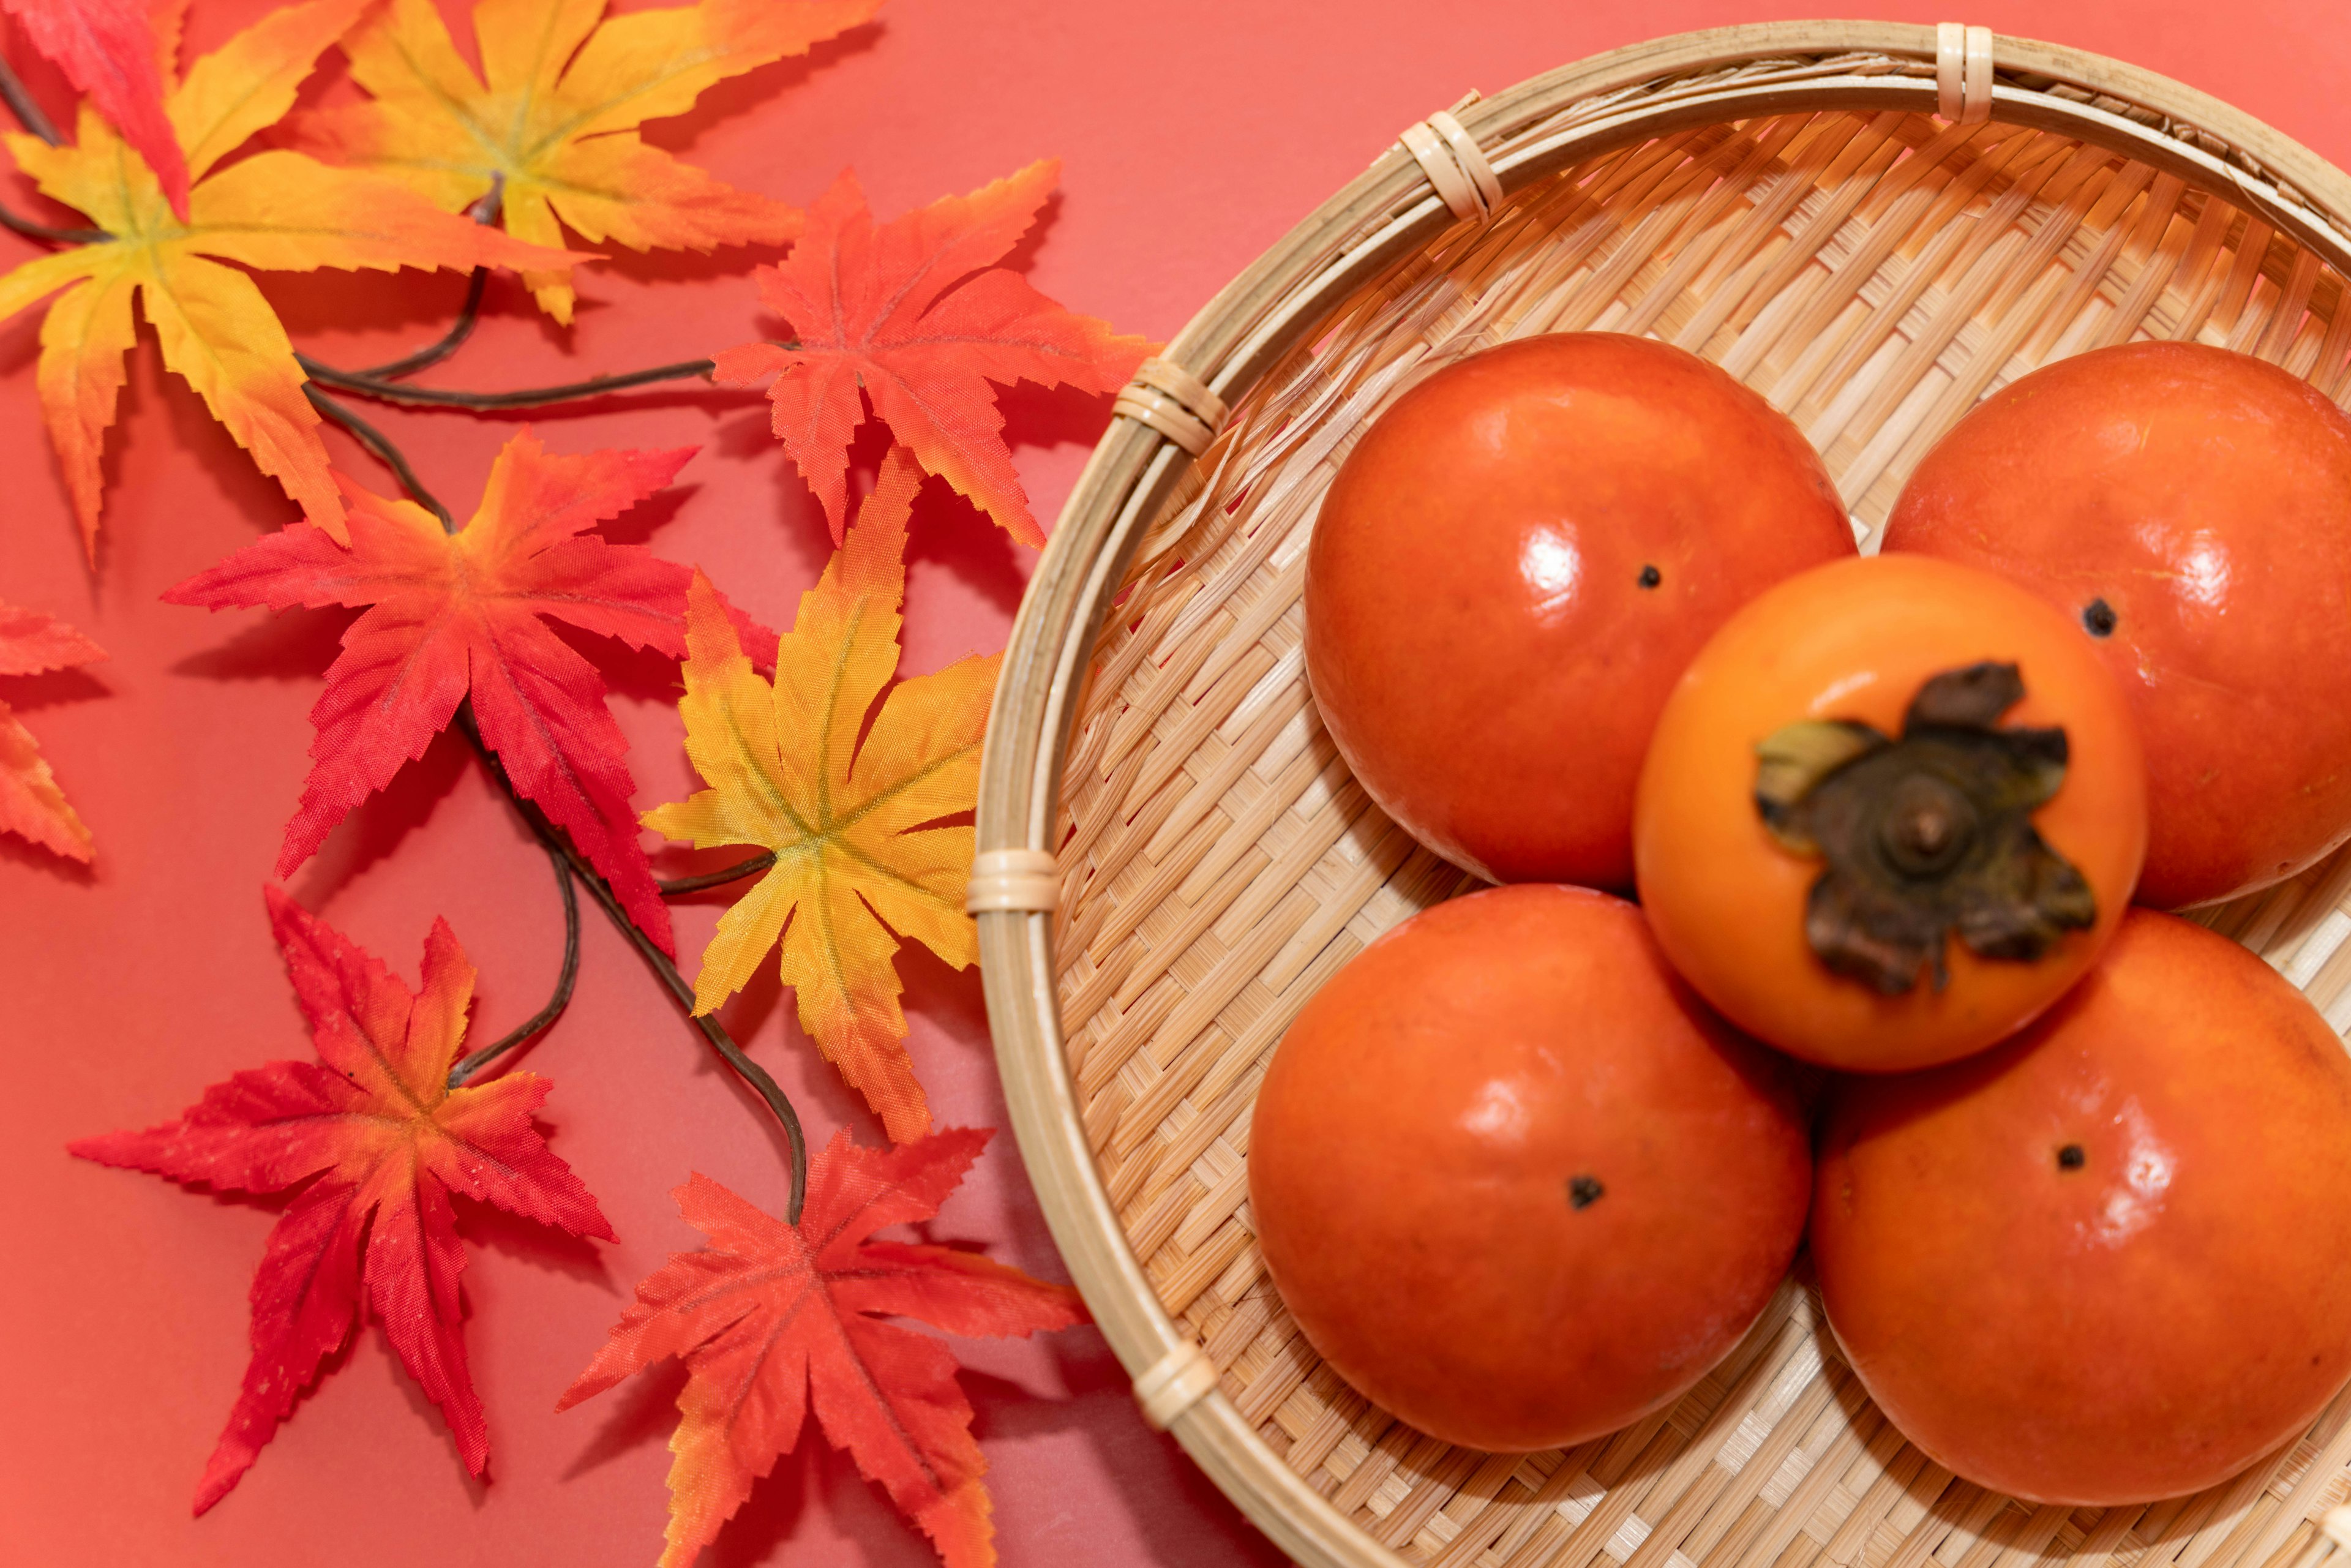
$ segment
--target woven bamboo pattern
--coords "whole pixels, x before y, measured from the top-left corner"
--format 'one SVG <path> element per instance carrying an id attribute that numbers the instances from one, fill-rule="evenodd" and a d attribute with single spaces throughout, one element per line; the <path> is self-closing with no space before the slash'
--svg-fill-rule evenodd
<path id="1" fill-rule="evenodd" d="M 2009 69 L 1988 121 L 1938 120 L 1931 29 L 1877 29 L 1925 37 L 1917 53 L 1691 50 L 1698 66 L 1531 111 L 1510 94 L 1462 115 L 1503 174 L 1507 194 L 1485 219 L 1458 220 L 1389 157 L 1394 193 L 1342 212 L 1278 300 L 1347 275 L 1343 258 L 1372 244 L 1382 260 L 1280 334 L 1228 333 L 1225 377 L 1189 367 L 1234 402 L 1219 434 L 1196 457 L 1109 437 L 1053 546 L 1073 556 L 1024 611 L 1005 690 L 1028 688 L 1029 752 L 1006 764 L 993 731 L 980 841 L 1050 850 L 1061 893 L 1055 913 L 984 920 L 985 967 L 1017 1124 L 1071 1267 L 1133 1372 L 1200 1345 L 1218 1378 L 1175 1428 L 1217 1479 L 1304 1563 L 1473 1568 L 2020 1568 L 2029 1563 L 2225 1568 L 2291 1563 L 2324 1549 L 2314 1520 L 2351 1495 L 2351 1395 L 2337 1400 L 2303 1437 L 2214 1491 L 2141 1508 L 2042 1508 L 1961 1483 L 1901 1440 L 1840 1361 L 1802 1265 L 1734 1354 L 1677 1406 L 1612 1437 L 1564 1452 L 1494 1456 L 1454 1448 L 1395 1422 L 1320 1364 L 1264 1275 L 1245 1197 L 1249 1109 L 1270 1054 L 1304 999 L 1369 940 L 1420 908 L 1478 884 L 1418 846 L 1367 800 L 1322 727 L 1302 672 L 1304 551 L 1324 489 L 1366 423 L 1421 379 L 1458 359 L 1523 335 L 1584 329 L 1647 334 L 1712 359 L 1791 414 L 1824 455 L 1866 548 L 1919 455 L 1980 397 L 2053 359 L 2139 338 L 2193 340 L 2261 355 L 2340 400 L 2351 398 L 2351 315 L 2342 225 L 2263 160 L 2290 156 L 2090 87 Z M 2342 1028 L 2351 1021 L 2351 851 L 2203 919 L 2266 956 Z M 2062 125 L 2010 107 L 2030 94 L 2092 111 Z"/>

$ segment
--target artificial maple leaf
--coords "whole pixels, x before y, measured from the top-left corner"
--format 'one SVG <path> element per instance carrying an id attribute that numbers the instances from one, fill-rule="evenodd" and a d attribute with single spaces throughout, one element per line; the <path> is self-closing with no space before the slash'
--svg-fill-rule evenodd
<path id="1" fill-rule="evenodd" d="M 157 333 L 165 363 L 189 382 L 234 437 L 320 528 L 343 538 L 342 508 L 300 368 L 283 327 L 250 277 L 222 260 L 266 270 L 558 265 L 578 258 L 530 246 L 440 210 L 398 183 L 281 149 L 259 152 L 215 172 L 219 161 L 286 112 L 318 57 L 370 0 L 315 0 L 272 13 L 194 65 L 165 103 L 193 179 L 187 223 L 173 216 L 155 175 L 86 104 L 74 144 L 51 147 L 26 135 L 5 138 L 15 161 L 50 196 L 90 216 L 107 238 L 35 258 L 0 278 L 0 320 L 63 287 L 43 323 L 37 380 L 45 416 L 87 544 L 93 553 L 99 511 L 101 446 L 125 379 L 124 355 L 134 341 L 133 294 Z"/>
<path id="2" fill-rule="evenodd" d="M 671 1515 L 661 1568 L 686 1568 L 799 1437 L 810 1403 L 823 1433 L 925 1531 L 950 1568 L 978 1568 L 996 1562 L 984 1456 L 970 1433 L 973 1412 L 956 1381 L 956 1360 L 937 1339 L 879 1321 L 883 1316 L 914 1317 L 958 1336 L 1018 1336 L 1085 1321 L 1076 1294 L 970 1251 L 869 1239 L 882 1228 L 931 1218 L 987 1142 L 988 1130 L 946 1129 L 917 1143 L 878 1150 L 854 1145 L 844 1130 L 810 1163 L 805 1211 L 794 1228 L 698 1173 L 673 1192 L 684 1215 L 713 1245 L 673 1257 L 636 1286 L 636 1300 L 557 1409 L 568 1409 L 663 1358 L 682 1357 L 689 1368 L 672 1447 Z"/>
<path id="3" fill-rule="evenodd" d="M 36 49 L 57 65 L 75 89 L 85 95 L 156 174 L 172 214 L 184 222 L 188 218 L 189 172 L 164 107 L 164 81 L 175 51 L 183 0 L 164 0 L 160 8 L 142 0 L 0 0 L 0 6 L 18 22 Z"/>
<path id="4" fill-rule="evenodd" d="M 394 0 L 384 14 L 345 41 L 353 78 L 372 101 L 310 113 L 299 121 L 306 145 L 330 161 L 369 167 L 402 180 L 447 211 L 459 212 L 496 189 L 508 232 L 536 245 L 560 246 L 559 220 L 594 243 L 707 252 L 717 245 L 788 242 L 799 232 L 803 214 L 791 205 L 731 187 L 643 141 L 634 129 L 647 120 L 680 114 L 716 82 L 806 50 L 871 17 L 882 0 L 706 0 L 690 6 L 634 12 L 600 23 L 605 0 L 480 0 L 472 15 L 483 77 L 462 60 L 433 0 Z M 567 269 L 545 268 L 524 274 L 543 309 L 568 324 L 576 297 Z"/>
<path id="5" fill-rule="evenodd" d="M 975 809 L 981 743 L 1000 654 L 968 657 L 944 670 L 898 684 L 858 744 L 869 713 L 897 667 L 907 516 L 923 476 L 904 448 L 893 447 L 853 530 L 799 605 L 795 627 L 780 640 L 772 687 L 754 672 L 715 593 L 698 574 L 687 595 L 684 717 L 687 754 L 710 789 L 645 813 L 644 825 L 702 848 L 746 844 L 772 850 L 777 862 L 720 920 L 696 977 L 695 1012 L 706 1014 L 744 986 L 780 940 L 782 980 L 795 988 L 800 1025 L 903 1143 L 927 1131 L 930 1112 L 904 1047 L 894 928 L 960 968 L 977 958 L 976 927 L 961 903 L 974 849 L 973 828 L 923 826 Z"/>
<path id="6" fill-rule="evenodd" d="M 253 1356 L 229 1421 L 198 1485 L 194 1511 L 203 1513 L 233 1487 L 360 1317 L 363 1296 L 409 1373 L 442 1410 L 469 1469 L 480 1475 L 487 1460 L 486 1429 L 464 1355 L 459 1277 L 464 1265 L 449 1197 L 455 1193 L 581 1237 L 613 1239 L 610 1227 L 590 1195 L 530 1121 L 550 1085 L 534 1073 L 512 1072 L 452 1091 L 445 1082 L 462 1038 L 475 975 L 445 922 L 436 919 L 424 946 L 421 989 L 414 995 L 380 962 L 273 888 L 266 890 L 274 931 L 316 1045 L 318 1061 L 276 1061 L 213 1086 L 175 1122 L 78 1141 L 72 1154 L 224 1191 L 276 1192 L 308 1181 L 273 1227 L 251 1291 Z"/>
<path id="7" fill-rule="evenodd" d="M 845 529 L 847 451 L 864 415 L 861 389 L 898 442 L 1025 545 L 1045 541 L 1016 475 L 988 382 L 1068 385 L 1095 392 L 1115 392 L 1158 345 L 1062 308 L 1008 269 L 991 267 L 1016 245 L 1057 185 L 1060 162 L 1046 159 L 964 197 L 947 197 L 876 227 L 853 173 L 845 172 L 810 211 L 808 229 L 784 263 L 758 269 L 761 298 L 795 329 L 796 342 L 746 344 L 717 355 L 714 378 L 747 385 L 771 378 L 772 428 L 825 508 L 837 544 Z"/>
<path id="8" fill-rule="evenodd" d="M 570 835 L 643 929 L 671 951 L 672 933 L 627 804 L 635 786 L 626 762 L 627 742 L 604 705 L 605 688 L 593 665 L 552 632 L 544 617 L 679 658 L 684 652 L 686 568 L 584 532 L 664 487 L 696 448 L 549 455 L 527 427 L 499 452 L 475 514 L 454 535 L 416 503 L 378 496 L 336 473 L 350 503 L 348 548 L 305 523 L 266 536 L 163 594 L 168 602 L 208 606 L 343 606 L 366 612 L 348 628 L 312 715 L 314 766 L 285 838 L 276 873 L 285 877 L 311 854 L 350 810 L 418 757 L 469 696 L 480 731 L 518 789 Z M 745 632 L 762 643 L 773 635 L 742 621 Z"/>
<path id="9" fill-rule="evenodd" d="M 59 854 L 87 862 L 92 855 L 91 835 L 65 798 L 34 737 L 4 703 L 0 703 L 0 831 L 13 831 Z M 109 656 L 96 643 L 49 616 L 0 602 L 0 675 L 31 674 L 85 664 Z"/>

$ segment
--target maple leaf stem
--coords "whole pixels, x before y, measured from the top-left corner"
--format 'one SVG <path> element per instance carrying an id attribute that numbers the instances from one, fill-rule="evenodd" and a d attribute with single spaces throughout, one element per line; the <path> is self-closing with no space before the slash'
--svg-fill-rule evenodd
<path id="1" fill-rule="evenodd" d="M 571 997 L 578 974 L 580 928 L 579 907 L 570 868 L 564 856 L 549 846 L 548 850 L 562 900 L 565 920 L 565 944 L 562 962 L 554 992 L 543 1009 L 501 1039 L 467 1055 L 452 1068 L 445 1083 L 451 1091 L 461 1087 L 481 1069 L 542 1033 L 564 1012 Z"/>
<path id="2" fill-rule="evenodd" d="M 106 231 L 94 228 L 69 229 L 51 226 L 25 217 L 0 204 L 0 225 L 27 237 L 62 245 L 70 244 L 81 245 L 107 243 L 115 237 Z"/>
<path id="3" fill-rule="evenodd" d="M 456 319 L 440 340 L 397 360 L 348 373 L 353 378 L 372 381 L 393 381 L 445 360 L 467 340 L 477 324 L 489 274 L 487 267 L 476 267 L 471 272 L 466 294 Z"/>
<path id="4" fill-rule="evenodd" d="M 480 734 L 469 699 L 460 706 L 454 722 L 469 741 L 492 779 L 551 854 L 560 858 L 687 1013 L 690 1020 L 729 1067 L 761 1096 L 785 1132 L 789 1154 L 789 1219 L 797 1224 L 805 1200 L 808 1160 L 805 1136 L 794 1106 L 769 1073 L 747 1056 L 716 1018 L 694 1013 L 695 991 L 666 956 L 629 915 L 608 883 L 559 830 L 522 796 Z M 424 488 L 399 448 L 383 434 L 314 385 L 305 383 L 304 392 L 321 414 L 341 425 L 392 470 L 410 495 L 437 516 L 445 532 L 456 531 L 451 514 Z M 566 982 L 558 988 L 560 999 L 568 1000 L 569 962 Z M 508 1049 L 508 1041 L 499 1041 L 490 1051 Z"/>
<path id="5" fill-rule="evenodd" d="M 409 495 L 436 517 L 445 532 L 456 532 L 453 515 L 422 483 L 400 449 L 378 429 L 312 384 L 305 383 L 302 391 L 319 414 L 344 428 L 368 451 L 388 465 Z"/>
<path id="6" fill-rule="evenodd" d="M 18 121 L 26 131 L 51 146 L 60 145 L 61 135 L 4 57 L 0 57 L 0 99 L 4 99 Z"/>
<path id="7" fill-rule="evenodd" d="M 345 371 L 298 353 L 297 359 L 312 379 L 337 389 L 387 402 L 417 406 L 489 410 L 527 408 L 580 401 L 637 386 L 666 381 L 707 377 L 715 361 L 704 359 L 599 377 L 555 386 L 507 392 L 479 392 L 414 388 L 369 373 Z"/>
<path id="8" fill-rule="evenodd" d="M 669 880 L 656 880 L 655 886 L 664 897 L 680 896 L 757 875 L 773 867 L 777 857 L 773 851 L 764 851 L 759 853 L 729 866 L 704 873 Z"/>
<path id="9" fill-rule="evenodd" d="M 631 918 L 609 885 L 559 831 L 515 789 L 502 764 L 482 738 L 468 701 L 459 707 L 455 723 L 469 740 L 488 773 L 550 852 L 559 856 L 686 1012 L 691 1022 L 736 1074 L 758 1092 L 782 1128 L 788 1144 L 789 1185 L 787 1220 L 797 1225 L 804 1205 L 809 1159 L 804 1133 L 792 1103 L 770 1074 L 746 1055 L 715 1018 L 693 1013 L 695 991 L 666 956 Z"/>
<path id="10" fill-rule="evenodd" d="M 350 373 L 369 380 L 394 381 L 446 359 L 468 340 L 477 324 L 491 269 L 478 266 L 470 273 L 467 290 L 457 318 L 440 340 L 404 357 Z M 478 225 L 495 225 L 502 208 L 504 171 L 494 172 L 491 189 L 468 209 L 468 215 Z"/>

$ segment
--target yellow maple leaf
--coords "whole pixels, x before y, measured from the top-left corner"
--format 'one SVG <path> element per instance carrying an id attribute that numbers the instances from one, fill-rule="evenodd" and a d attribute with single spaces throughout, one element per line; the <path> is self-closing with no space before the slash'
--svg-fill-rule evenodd
<path id="1" fill-rule="evenodd" d="M 528 243 L 560 246 L 559 220 L 594 243 L 706 252 L 720 244 L 789 242 L 802 226 L 799 208 L 734 188 L 643 141 L 634 130 L 646 120 L 680 114 L 716 82 L 798 53 L 868 19 L 882 0 L 716 0 L 602 19 L 606 0 L 481 0 L 471 16 L 484 74 L 478 78 L 459 55 L 433 0 L 394 0 L 385 12 L 344 42 L 353 78 L 372 101 L 310 113 L 299 121 L 305 146 L 331 161 L 372 168 L 402 180 L 445 210 L 458 212 L 496 188 L 507 231 Z M 575 298 L 567 267 L 525 273 L 542 308 L 569 323 Z"/>
<path id="2" fill-rule="evenodd" d="M 853 527 L 781 640 L 772 686 L 755 673 L 716 593 L 699 573 L 689 591 L 683 714 L 688 755 L 709 789 L 643 814 L 648 828 L 703 848 L 754 844 L 775 852 L 776 865 L 721 918 L 695 983 L 695 1013 L 707 1013 L 745 985 L 780 940 L 782 980 L 795 988 L 800 1024 L 902 1143 L 926 1134 L 930 1112 L 903 1042 L 902 984 L 892 962 L 902 936 L 919 940 L 956 968 L 977 960 L 977 928 L 961 905 L 975 841 L 971 826 L 925 826 L 975 809 L 982 740 L 1000 654 L 975 656 L 891 689 L 860 746 L 857 737 L 897 666 L 907 517 L 923 474 L 907 449 L 893 446 Z"/>
<path id="3" fill-rule="evenodd" d="M 293 151 L 266 150 L 214 172 L 225 156 L 287 112 L 319 55 L 360 15 L 369 0 L 318 0 L 274 12 L 195 64 L 164 103 L 193 183 L 185 223 L 174 215 L 155 174 L 87 104 L 73 143 L 51 147 L 26 134 L 4 139 L 16 163 L 49 196 L 88 215 L 103 236 L 31 260 L 0 277 L 0 320 L 63 288 L 43 323 L 36 386 L 87 546 L 94 551 L 100 505 L 102 444 L 126 377 L 124 356 L 134 341 L 133 297 L 156 331 L 165 362 L 201 395 L 214 415 L 320 528 L 345 542 L 344 508 L 290 340 L 250 276 L 224 261 L 268 271 L 546 264 L 568 259 L 440 211 L 391 180 L 331 167 Z"/>

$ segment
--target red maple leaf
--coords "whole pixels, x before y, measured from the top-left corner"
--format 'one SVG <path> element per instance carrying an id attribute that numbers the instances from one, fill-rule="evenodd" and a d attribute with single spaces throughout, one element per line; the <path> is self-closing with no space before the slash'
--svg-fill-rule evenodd
<path id="1" fill-rule="evenodd" d="M 61 791 L 35 739 L 5 702 L 0 702 L 0 831 L 12 831 L 69 858 L 88 862 L 92 853 L 92 837 Z M 48 615 L 0 602 L 0 675 L 34 674 L 107 659 L 106 653 L 88 638 Z"/>
<path id="2" fill-rule="evenodd" d="M 1022 1335 L 1084 1321 L 1075 1292 L 975 1254 L 943 1247 L 870 1240 L 883 1227 L 930 1218 L 992 1135 L 987 1129 L 946 1129 L 914 1143 L 874 1150 L 852 1145 L 844 1130 L 810 1163 L 807 1198 L 799 1226 L 787 1225 L 699 1174 L 674 1191 L 683 1214 L 713 1245 L 676 1255 L 643 1281 L 607 1343 L 557 1406 L 565 1410 L 664 1357 L 683 1357 L 690 1369 L 672 1447 L 671 1515 L 662 1568 L 685 1568 L 798 1439 L 810 1403 L 828 1442 L 847 1451 L 929 1535 L 950 1568 L 977 1568 L 995 1562 L 985 1458 L 969 1430 L 973 1413 L 956 1381 L 956 1360 L 939 1340 L 880 1320 L 911 1316 L 958 1335 Z"/>
<path id="3" fill-rule="evenodd" d="M 743 385 L 771 378 L 772 429 L 822 503 L 838 546 L 847 527 L 846 454 L 864 413 L 859 391 L 927 472 L 940 476 L 1025 545 L 1045 542 L 1011 463 L 989 382 L 1071 385 L 1093 392 L 1115 392 L 1157 345 L 1062 308 L 1008 269 L 993 267 L 1025 233 L 1058 183 L 1059 161 L 1045 159 L 964 197 L 948 197 L 876 226 L 854 174 L 846 171 L 810 211 L 802 235 L 783 264 L 757 270 L 762 299 L 797 330 L 794 343 L 754 342 L 718 354 L 713 379 Z"/>
<path id="4" fill-rule="evenodd" d="M 193 1508 L 202 1514 L 235 1485 L 317 1373 L 358 1323 L 363 1296 L 409 1373 L 443 1411 L 467 1466 L 478 1475 L 487 1461 L 486 1430 L 460 1338 L 462 1255 L 449 1198 L 453 1192 L 575 1234 L 610 1240 L 613 1235 L 593 1199 L 530 1122 L 550 1086 L 544 1078 L 518 1071 L 452 1091 L 445 1082 L 463 1035 L 475 974 L 444 921 L 436 920 L 425 942 L 421 990 L 414 995 L 381 964 L 273 888 L 266 890 L 273 927 L 316 1044 L 318 1062 L 276 1061 L 213 1086 L 177 1122 L 75 1142 L 73 1155 L 226 1191 L 274 1192 L 308 1181 L 272 1229 L 251 1291 L 253 1356 L 227 1425 L 200 1481 Z"/>
<path id="5" fill-rule="evenodd" d="M 190 172 L 164 106 L 165 79 L 176 52 L 184 0 L 0 0 L 0 6 L 17 21 L 35 47 L 57 66 L 74 88 L 85 94 L 156 174 L 173 214 L 183 221 L 189 216 Z"/>
<path id="6" fill-rule="evenodd" d="M 616 546 L 584 532 L 664 487 L 695 448 L 550 455 L 526 428 L 498 454 L 478 509 L 462 530 L 447 534 L 421 506 L 376 495 L 336 474 L 349 504 L 350 548 L 307 522 L 266 537 L 166 592 L 166 601 L 203 606 L 360 607 L 314 710 L 313 768 L 285 838 L 276 874 L 289 875 L 355 806 L 421 755 L 469 696 L 481 733 L 519 790 L 569 833 L 638 924 L 666 950 L 674 950 L 670 924 L 637 834 L 626 741 L 604 704 L 605 685 L 594 667 L 550 630 L 548 618 L 683 658 L 688 570 L 639 546 Z M 755 649 L 771 662 L 776 635 L 744 622 Z"/>

